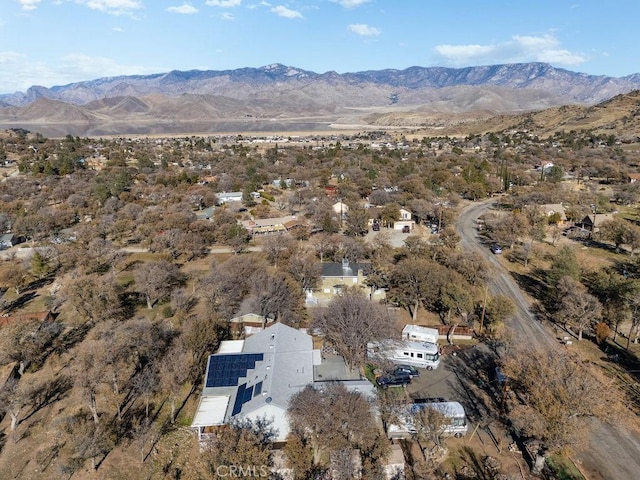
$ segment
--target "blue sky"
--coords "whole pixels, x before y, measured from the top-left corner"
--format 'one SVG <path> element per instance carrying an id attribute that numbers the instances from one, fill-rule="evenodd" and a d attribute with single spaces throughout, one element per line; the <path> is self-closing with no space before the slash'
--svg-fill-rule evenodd
<path id="1" fill-rule="evenodd" d="M 640 72 L 640 29 L 637 25 L 640 9 L 639 0 L 577 0 L 241 0 L 0 0 L 0 93 L 23 91 L 32 85 L 53 86 L 110 76 L 158 73 L 174 70 L 223 70 L 279 63 L 320 73 L 333 70 L 340 73 L 389 68 L 402 69 L 412 66 L 441 66 L 454 67 L 538 61 L 579 72 L 617 77 Z"/>

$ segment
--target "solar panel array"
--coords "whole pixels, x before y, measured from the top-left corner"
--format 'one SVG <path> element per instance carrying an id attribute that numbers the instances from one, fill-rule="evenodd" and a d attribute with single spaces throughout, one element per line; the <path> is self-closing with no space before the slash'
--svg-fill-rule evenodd
<path id="1" fill-rule="evenodd" d="M 209 360 L 209 364 L 206 382 L 206 387 L 237 386 L 239 378 L 246 376 L 248 370 L 255 368 L 256 362 L 263 361 L 264 357 L 263 353 L 249 353 L 247 354 L 230 354 L 212 355 Z"/>
<path id="2" fill-rule="evenodd" d="M 253 393 L 253 386 L 247 388 L 246 383 L 239 386 L 238 389 L 232 412 L 232 417 L 240 413 L 242 408 L 243 404 L 247 402 L 252 399 Z"/>

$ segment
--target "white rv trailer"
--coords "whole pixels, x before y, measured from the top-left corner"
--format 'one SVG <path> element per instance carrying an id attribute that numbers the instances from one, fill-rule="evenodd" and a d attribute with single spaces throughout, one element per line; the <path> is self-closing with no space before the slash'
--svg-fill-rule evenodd
<path id="1" fill-rule="evenodd" d="M 439 332 L 436 328 L 432 328 L 409 324 L 404 326 L 402 333 L 402 339 L 405 340 L 419 342 L 424 342 L 436 344 L 438 343 L 439 336 Z"/>
<path id="2" fill-rule="evenodd" d="M 431 370 L 436 369 L 440 363 L 440 357 L 438 347 L 435 343 L 388 340 L 377 342 L 372 342 L 367 345 L 367 354 L 369 358 L 374 359 L 388 360 L 397 364 L 406 364 Z"/>
<path id="3" fill-rule="evenodd" d="M 389 425 L 387 431 L 389 439 L 396 439 L 407 438 L 417 433 L 421 429 L 420 422 L 416 417 L 420 412 L 426 409 L 431 409 L 443 415 L 445 419 L 444 423 L 440 425 L 425 425 L 425 428 L 439 428 L 444 435 L 460 437 L 466 434 L 468 430 L 468 426 L 465 412 L 463 406 L 458 402 L 432 402 L 430 403 L 415 403 L 406 405 L 402 412 L 398 415 L 399 423 Z"/>

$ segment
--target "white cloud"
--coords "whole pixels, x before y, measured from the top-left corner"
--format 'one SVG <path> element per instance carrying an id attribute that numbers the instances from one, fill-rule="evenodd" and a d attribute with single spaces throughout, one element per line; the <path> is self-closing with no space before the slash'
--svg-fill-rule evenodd
<path id="1" fill-rule="evenodd" d="M 331 2 L 340 4 L 343 7 L 349 9 L 355 8 L 370 2 L 372 0 L 330 0 Z"/>
<path id="2" fill-rule="evenodd" d="M 69 71 L 73 71 L 75 76 L 84 79 L 98 78 L 107 76 L 130 75 L 140 71 L 150 73 L 148 68 L 139 66 L 131 66 L 121 65 L 111 58 L 105 57 L 94 57 L 82 54 L 70 54 L 63 57 L 60 61 L 58 70 L 62 72 Z"/>
<path id="3" fill-rule="evenodd" d="M 19 1 L 17 2 L 21 4 L 23 9 L 29 11 L 36 9 L 41 0 L 17 0 Z"/>
<path id="4" fill-rule="evenodd" d="M 381 31 L 374 27 L 364 24 L 351 24 L 346 28 L 353 33 L 363 36 L 375 36 L 380 35 Z"/>
<path id="5" fill-rule="evenodd" d="M 271 8 L 271 11 L 279 16 L 287 18 L 304 18 L 302 14 L 300 12 L 293 10 L 286 8 L 288 7 L 282 6 L 279 6 Z"/>
<path id="6" fill-rule="evenodd" d="M 171 13 L 186 14 L 193 14 L 198 13 L 198 9 L 192 5 L 188 3 L 184 3 L 180 6 L 167 7 L 167 11 Z"/>
<path id="7" fill-rule="evenodd" d="M 580 65 L 588 59 L 583 55 L 570 52 L 567 50 L 561 49 L 563 50 L 548 50 L 542 53 L 539 57 L 539 61 L 547 63 L 570 66 Z"/>
<path id="8" fill-rule="evenodd" d="M 536 61 L 561 65 L 579 65 L 588 59 L 582 54 L 569 51 L 560 47 L 560 41 L 552 35 L 547 34 L 539 36 L 525 36 L 515 35 L 509 40 L 504 42 L 486 45 L 473 44 L 463 45 L 439 45 L 434 48 L 437 57 L 446 64 L 457 66 L 504 63 L 515 63 Z"/>
<path id="9" fill-rule="evenodd" d="M 13 63 L 13 62 L 18 60 L 24 56 L 16 52 L 8 51 L 0 51 L 0 65 L 4 65 Z"/>
<path id="10" fill-rule="evenodd" d="M 242 5 L 241 4 L 241 0 L 208 0 L 204 3 L 209 6 L 214 6 L 226 8 L 234 7 Z"/>
<path id="11" fill-rule="evenodd" d="M 230 21 L 235 20 L 235 18 L 232 13 L 225 12 L 220 15 L 220 18 L 224 20 L 228 20 Z"/>
<path id="12" fill-rule="evenodd" d="M 110 14 L 115 15 L 131 14 L 136 10 L 143 8 L 142 1 L 140 0 L 76 0 L 76 3 L 84 5 L 91 9 Z"/>
<path id="13" fill-rule="evenodd" d="M 61 58 L 54 59 L 49 63 L 45 63 L 31 60 L 26 55 L 10 52 L 0 52 L 0 84 L 2 89 L 1 93 L 11 93 L 17 91 L 26 91 L 30 86 L 39 85 L 48 87 L 110 76 L 145 74 L 150 74 L 169 70 L 165 67 L 153 67 L 138 65 L 121 65 L 112 59 L 104 57 L 92 57 L 81 54 L 68 55 Z"/>

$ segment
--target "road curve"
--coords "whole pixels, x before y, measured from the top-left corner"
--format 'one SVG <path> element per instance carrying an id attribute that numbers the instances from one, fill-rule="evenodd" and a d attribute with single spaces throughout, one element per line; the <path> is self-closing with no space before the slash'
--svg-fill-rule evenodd
<path id="1" fill-rule="evenodd" d="M 515 304 L 516 310 L 509 327 L 538 348 L 557 350 L 562 347 L 556 338 L 540 324 L 530 310 L 530 304 L 510 274 L 482 242 L 477 233 L 477 219 L 495 204 L 494 199 L 467 205 L 461 212 L 456 223 L 456 230 L 460 237 L 460 245 L 465 250 L 478 251 L 489 265 L 488 286 L 491 293 L 509 296 Z M 617 426 L 592 418 L 590 422 L 590 438 L 586 448 L 576 453 L 573 457 L 585 477 L 590 480 L 634 480 L 640 477 L 640 438 L 637 433 L 623 426 L 624 418 Z"/>

